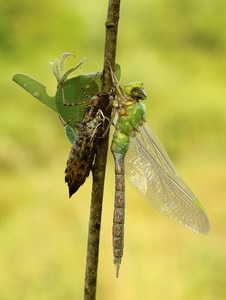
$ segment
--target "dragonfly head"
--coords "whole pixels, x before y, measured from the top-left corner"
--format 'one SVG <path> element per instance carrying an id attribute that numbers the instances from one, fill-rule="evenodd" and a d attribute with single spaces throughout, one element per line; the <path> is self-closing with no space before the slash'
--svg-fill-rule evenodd
<path id="1" fill-rule="evenodd" d="M 138 82 L 134 82 L 126 84 L 123 89 L 123 92 L 127 95 L 138 100 L 145 100 L 147 97 L 146 93 L 143 88 L 143 82 L 137 81 Z"/>

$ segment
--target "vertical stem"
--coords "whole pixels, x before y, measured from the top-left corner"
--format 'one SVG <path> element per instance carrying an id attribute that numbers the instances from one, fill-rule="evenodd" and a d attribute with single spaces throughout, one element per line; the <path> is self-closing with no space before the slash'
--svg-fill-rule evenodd
<path id="1" fill-rule="evenodd" d="M 108 133 L 104 139 L 100 139 L 96 155 L 95 163 L 92 171 L 93 173 L 93 181 L 92 196 L 90 210 L 90 214 L 88 238 L 87 253 L 85 283 L 84 300 L 96 300 L 96 294 L 97 274 L 98 266 L 99 244 L 100 237 L 101 220 L 103 196 L 105 172 L 108 148 Z M 112 86 L 110 67 L 110 65 L 114 71 L 115 65 L 117 34 L 120 5 L 120 0 L 109 0 L 107 19 L 105 24 L 106 30 L 104 60 L 104 68 L 103 85 L 102 92 L 109 92 Z"/>
<path id="2" fill-rule="evenodd" d="M 112 86 L 112 80 L 110 68 L 110 65 L 113 71 L 115 70 L 115 64 L 116 52 L 117 40 L 118 24 L 119 18 L 120 4 L 120 0 L 109 0 L 108 12 L 107 19 L 105 24 L 106 28 L 105 48 L 104 59 L 104 70 L 103 87 L 103 91 L 107 91 L 106 92 L 110 90 Z"/>

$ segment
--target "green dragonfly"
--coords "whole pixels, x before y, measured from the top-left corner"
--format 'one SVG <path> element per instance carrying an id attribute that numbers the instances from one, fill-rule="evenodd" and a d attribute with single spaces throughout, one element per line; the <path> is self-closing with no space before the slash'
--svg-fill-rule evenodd
<path id="1" fill-rule="evenodd" d="M 113 245 L 114 263 L 116 267 L 116 276 L 118 277 L 123 251 L 124 224 L 125 212 L 125 176 L 134 188 L 157 209 L 176 222 L 197 233 L 207 233 L 210 227 L 207 215 L 201 204 L 176 171 L 166 152 L 158 139 L 151 129 L 146 124 L 146 109 L 142 101 L 147 98 L 141 82 L 135 82 L 128 84 L 122 89 L 113 71 L 112 78 L 115 94 L 115 102 L 113 106 L 113 115 L 117 112 L 117 119 L 111 147 L 115 162 L 115 174 L 116 186 L 113 228 Z M 95 158 L 98 141 L 108 129 L 105 122 L 112 123 L 105 115 L 107 109 L 112 107 L 110 99 L 112 93 L 100 93 L 102 86 L 102 72 L 91 73 L 68 79 L 68 75 L 80 67 L 84 59 L 76 66 L 63 73 L 63 68 L 67 57 L 73 55 L 67 52 L 62 54 L 61 59 L 50 63 L 53 73 L 57 80 L 58 89 L 55 97 L 50 97 L 47 93 L 44 85 L 24 74 L 16 74 L 12 79 L 37 99 L 59 114 L 66 128 L 67 137 L 73 145 L 67 163 L 65 179 L 69 187 L 69 196 L 76 192 L 86 179 L 89 174 Z M 116 76 L 120 78 L 120 67 L 116 64 Z"/>
<path id="2" fill-rule="evenodd" d="M 116 275 L 118 278 L 121 261 L 123 255 L 125 204 L 125 181 L 124 174 L 130 183 L 153 207 L 181 225 L 195 232 L 204 234 L 208 232 L 210 227 L 207 215 L 202 205 L 176 171 L 164 148 L 155 134 L 146 124 L 146 109 L 144 104 L 139 102 L 147 98 L 142 82 L 134 82 L 128 84 L 122 89 L 113 73 L 112 72 L 113 81 L 115 86 L 117 119 L 111 147 L 111 151 L 114 157 L 115 163 L 115 181 L 116 186 L 114 210 L 113 233 L 113 248 L 114 262 L 116 269 Z"/>

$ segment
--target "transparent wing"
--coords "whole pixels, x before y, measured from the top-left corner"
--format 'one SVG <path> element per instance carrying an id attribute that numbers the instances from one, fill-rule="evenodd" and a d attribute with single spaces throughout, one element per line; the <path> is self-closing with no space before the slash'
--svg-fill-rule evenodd
<path id="1" fill-rule="evenodd" d="M 178 223 L 191 230 L 200 233 L 207 233 L 209 230 L 209 221 L 204 209 L 199 201 L 177 173 L 162 145 L 152 130 L 147 126 L 145 125 L 139 128 L 139 132 L 136 136 L 131 138 L 131 143 L 125 159 L 126 177 L 133 187 L 157 209 Z"/>

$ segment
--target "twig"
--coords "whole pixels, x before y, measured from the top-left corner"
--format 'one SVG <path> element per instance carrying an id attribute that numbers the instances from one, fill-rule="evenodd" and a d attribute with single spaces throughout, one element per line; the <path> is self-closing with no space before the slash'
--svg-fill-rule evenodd
<path id="1" fill-rule="evenodd" d="M 108 143 L 109 137 L 107 133 L 104 139 L 100 139 L 97 150 L 95 163 L 93 169 L 93 183 L 89 225 L 88 242 L 87 250 L 86 271 L 85 283 L 84 298 L 86 300 L 96 300 L 97 271 L 98 267 L 99 243 L 100 238 L 101 220 L 103 196 L 105 172 L 108 148 Z M 104 68 L 103 85 L 102 92 L 109 92 L 112 86 L 112 82 L 110 68 L 115 69 L 116 46 L 120 4 L 120 0 L 109 0 L 107 19 L 105 24 L 106 28 L 105 48 L 104 59 Z"/>

